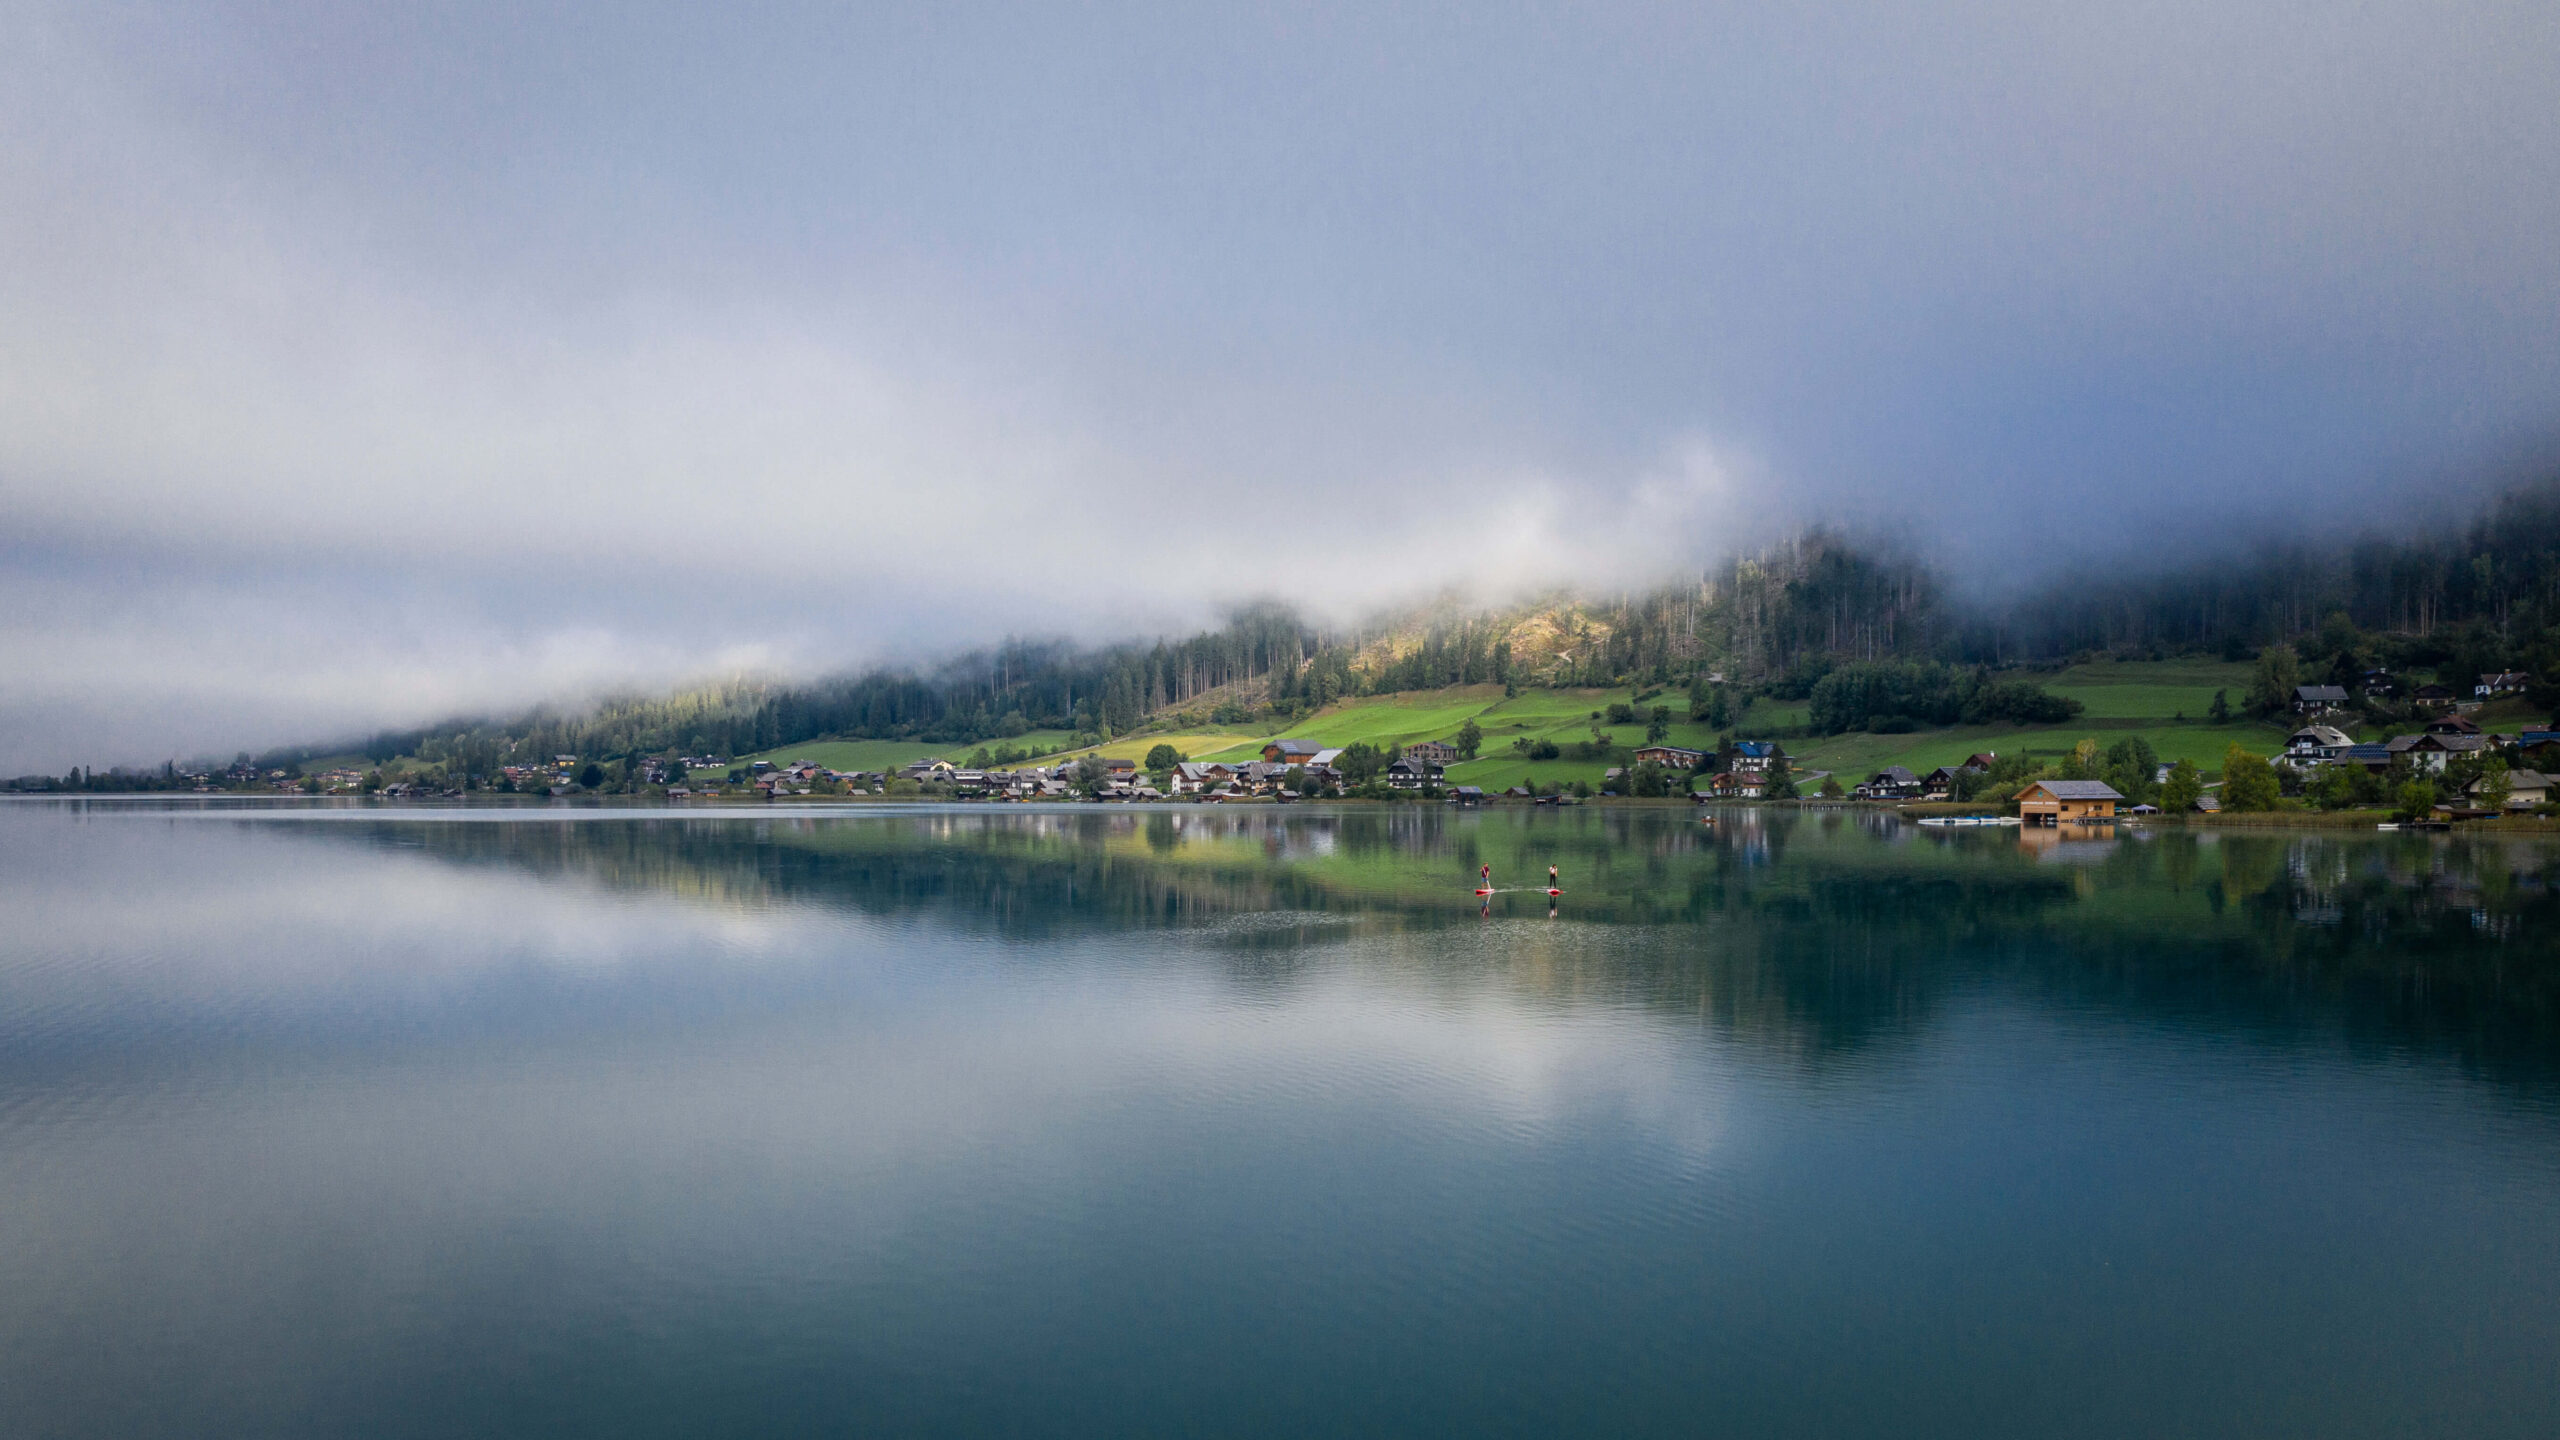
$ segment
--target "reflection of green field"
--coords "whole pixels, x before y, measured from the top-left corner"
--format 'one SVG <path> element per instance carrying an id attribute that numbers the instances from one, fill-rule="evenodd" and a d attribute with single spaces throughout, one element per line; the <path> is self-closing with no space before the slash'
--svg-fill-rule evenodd
<path id="1" fill-rule="evenodd" d="M 2092 935 L 2139 936 L 2143 945 L 2242 940 L 2278 919 L 2277 939 L 2327 945 L 2356 939 L 2347 932 L 2304 931 L 2289 915 L 2250 908 L 2255 898 L 2283 885 L 2306 844 L 2321 884 L 2358 887 L 2370 904 L 2424 902 L 2439 868 L 2465 892 L 2445 903 L 2446 934 L 2468 941 L 2472 906 L 2546 906 L 2546 887 L 2510 878 L 2560 869 L 2560 850 L 2530 841 L 2455 844 L 2365 834 L 2084 837 L 2020 831 L 1930 832 L 1867 815 L 1727 810 L 1705 819 L 1684 808 L 1530 810 L 1311 806 L 1291 809 L 970 810 L 776 827 L 769 843 L 863 860 L 887 874 L 925 875 L 937 854 L 992 869 L 947 871 L 917 892 L 1006 907 L 1039 876 L 1072 877 L 1079 905 L 1131 894 L 1140 910 L 1167 916 L 1301 908 L 1453 916 L 1474 913 L 1477 867 L 1492 865 L 1497 914 L 1543 914 L 1545 867 L 1558 865 L 1567 916 L 1613 922 L 1741 920 L 1755 913 L 1820 924 L 1882 922 L 1933 934 L 2023 926 L 2050 939 Z"/>

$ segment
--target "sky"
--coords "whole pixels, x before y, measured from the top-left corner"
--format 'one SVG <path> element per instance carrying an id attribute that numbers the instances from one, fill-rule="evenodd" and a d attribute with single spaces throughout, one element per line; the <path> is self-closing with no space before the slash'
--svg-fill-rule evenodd
<path id="1" fill-rule="evenodd" d="M 192 756 L 722 674 L 820 674 L 1023 634 L 1099 641 L 1185 629 L 1266 596 L 1336 619 L 1440 593 L 1640 584 L 1813 522 L 1897 537 L 1983 580 L 2197 553 L 2240 535 L 2421 516 L 2560 432 L 2560 10 L 2548 3 L 1143 6 L 0 4 L 0 774 Z"/>

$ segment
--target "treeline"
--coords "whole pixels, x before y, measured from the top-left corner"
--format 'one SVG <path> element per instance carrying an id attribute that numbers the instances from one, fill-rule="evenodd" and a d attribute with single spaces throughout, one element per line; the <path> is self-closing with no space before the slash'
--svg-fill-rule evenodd
<path id="1" fill-rule="evenodd" d="M 1812 728 L 1826 735 L 1861 729 L 1874 733 L 1900 733 L 1920 728 L 1994 723 L 2049 724 L 2068 720 L 2084 708 L 2080 702 L 2051 694 L 2030 681 L 1994 678 L 1987 670 L 1926 661 L 1854 663 L 1831 668 L 1810 686 L 1808 716 Z"/>
<path id="2" fill-rule="evenodd" d="M 2044 659 L 2085 652 L 2217 652 L 2236 659 L 2317 629 L 2335 614 L 2361 630 L 2437 640 L 2420 663 L 2436 663 L 2484 635 L 2508 647 L 2537 642 L 2560 621 L 2560 477 L 2511 488 L 2486 505 L 2465 525 L 2424 533 L 2376 535 L 2336 543 L 2270 542 L 2250 551 L 2146 576 L 2073 577 L 1985 618 L 1972 638 L 1983 660 Z"/>
<path id="3" fill-rule="evenodd" d="M 1307 658 L 1324 649 L 1323 638 L 1286 608 L 1259 605 L 1235 611 L 1221 627 L 1183 639 L 1099 648 L 1016 640 L 963 654 L 925 672 L 888 668 L 796 685 L 744 681 L 657 696 L 617 697 L 582 712 L 542 707 L 510 717 L 474 717 L 376 733 L 361 741 L 278 747 L 255 759 L 257 768 L 295 770 L 304 762 L 353 750 L 377 764 L 408 756 L 455 779 L 494 776 L 504 765 L 546 762 L 556 755 L 611 758 L 658 754 L 742 756 L 824 737 L 912 739 L 958 747 L 1012 739 L 1034 730 L 1061 730 L 1091 736 L 1126 732 L 1151 714 L 1227 692 L 1239 682 L 1270 682 L 1276 672 L 1303 691 Z M 1207 705 L 1205 718 L 1245 719 L 1242 703 L 1229 696 Z"/>

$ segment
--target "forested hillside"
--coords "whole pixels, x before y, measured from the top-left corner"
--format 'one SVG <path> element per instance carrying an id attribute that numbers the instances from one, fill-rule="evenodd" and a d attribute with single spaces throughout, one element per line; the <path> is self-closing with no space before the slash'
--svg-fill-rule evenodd
<path id="1" fill-rule="evenodd" d="M 2509 668 L 2560 678 L 2560 483 L 2513 490 L 2457 530 L 2319 546 L 2279 543 L 2165 572 L 2067 581 L 1996 606 L 1960 601 L 1921 560 L 1817 530 L 1653 589 L 1609 595 L 1554 594 L 1495 608 L 1454 600 L 1332 629 L 1276 604 L 1241 608 L 1220 627 L 1184 638 L 1098 647 L 1013 639 L 923 667 L 888 668 L 800 685 L 742 680 L 670 695 L 620 698 L 586 710 L 460 720 L 374 736 L 359 747 L 376 760 L 411 754 L 472 774 L 522 756 L 756 752 L 828 735 L 966 745 L 1044 730 L 1094 737 L 1125 733 L 1156 716 L 1233 724 L 1252 717 L 1282 721 L 1347 696 L 1488 683 L 1514 688 L 1635 685 L 1726 686 L 1810 703 L 1817 730 L 2051 717 L 2052 702 L 1998 672 L 2092 656 L 2249 658 L 2284 644 L 2305 680 L 2346 679 L 2372 666 L 2451 679 Z M 260 763 L 284 763 L 345 748 L 320 744 L 273 752 Z"/>

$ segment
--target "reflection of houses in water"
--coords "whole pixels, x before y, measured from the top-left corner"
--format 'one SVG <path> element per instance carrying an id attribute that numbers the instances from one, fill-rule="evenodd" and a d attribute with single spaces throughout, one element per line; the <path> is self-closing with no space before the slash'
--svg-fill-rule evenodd
<path id="1" fill-rule="evenodd" d="M 2039 863 L 2096 864 L 2114 854 L 2123 843 L 2106 827 L 2027 825 L 2017 830 L 2019 852 L 2035 858 Z"/>
<path id="2" fill-rule="evenodd" d="M 1774 854 L 1767 811 L 1756 808 L 1726 811 L 1715 816 L 1715 839 L 1745 867 L 1756 868 L 1770 865 Z"/>
<path id="3" fill-rule="evenodd" d="M 2346 847 L 2317 838 L 2297 841 L 2287 849 L 2286 872 L 2291 885 L 2290 912 L 2296 923 L 2324 927 L 2340 926 L 2346 917 L 2345 900 L 2351 877 Z"/>

